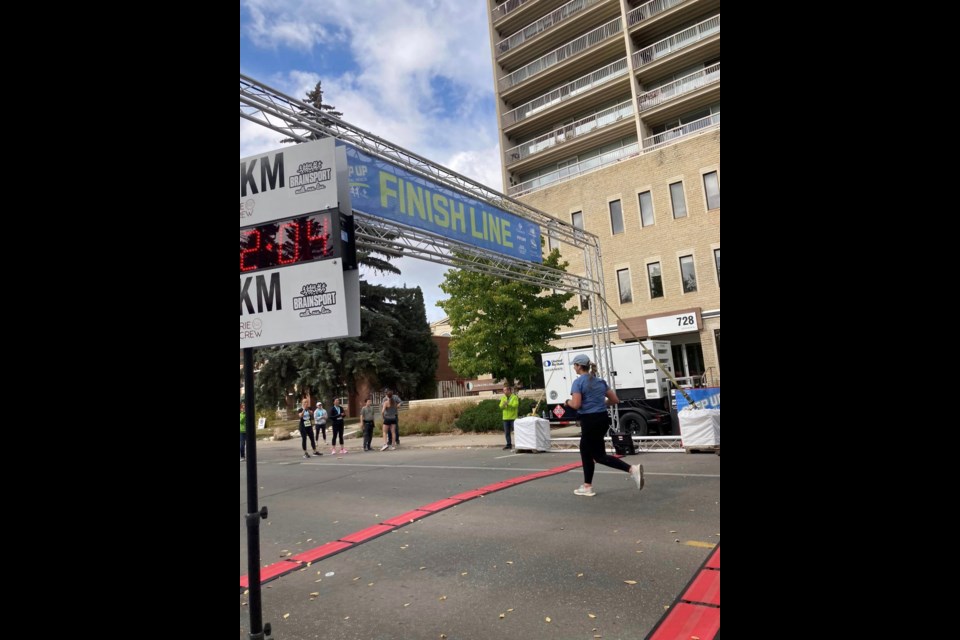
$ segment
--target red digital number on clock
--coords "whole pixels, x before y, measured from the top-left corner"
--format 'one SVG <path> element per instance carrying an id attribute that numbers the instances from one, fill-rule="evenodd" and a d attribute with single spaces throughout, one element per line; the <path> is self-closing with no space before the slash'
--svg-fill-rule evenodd
<path id="1" fill-rule="evenodd" d="M 241 273 L 335 257 L 333 244 L 330 239 L 331 227 L 331 213 L 323 212 L 282 221 L 278 221 L 240 230 L 240 269 Z"/>

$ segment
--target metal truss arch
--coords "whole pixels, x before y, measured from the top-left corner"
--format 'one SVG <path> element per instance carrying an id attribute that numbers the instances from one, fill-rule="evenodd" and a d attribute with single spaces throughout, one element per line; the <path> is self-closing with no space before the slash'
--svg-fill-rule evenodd
<path id="1" fill-rule="evenodd" d="M 511 258 L 448 238 L 358 211 L 354 211 L 355 233 L 358 248 L 391 253 L 485 274 L 506 278 L 544 288 L 572 292 L 589 298 L 589 318 L 595 361 L 601 374 L 613 385 L 612 356 L 599 241 L 597 236 L 455 172 L 283 93 L 240 73 L 240 117 L 301 142 L 329 136 L 349 144 L 369 155 L 394 164 L 414 174 L 494 207 L 507 211 L 541 228 L 543 236 L 573 247 L 582 252 L 585 269 L 584 275 L 571 274 L 539 264 Z M 618 428 L 618 413 L 613 407 L 614 430 Z"/>

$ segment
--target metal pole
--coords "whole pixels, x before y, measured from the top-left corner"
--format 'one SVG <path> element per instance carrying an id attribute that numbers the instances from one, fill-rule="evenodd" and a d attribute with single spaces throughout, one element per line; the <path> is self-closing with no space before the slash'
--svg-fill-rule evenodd
<path id="1" fill-rule="evenodd" d="M 247 499 L 248 511 L 246 515 L 248 559 L 250 627 L 249 639 L 254 640 L 261 640 L 265 638 L 262 619 L 261 583 L 260 576 L 260 520 L 268 515 L 264 507 L 262 514 L 258 509 L 256 442 L 256 420 L 254 391 L 253 348 L 244 348 L 244 373 L 246 424 Z"/>

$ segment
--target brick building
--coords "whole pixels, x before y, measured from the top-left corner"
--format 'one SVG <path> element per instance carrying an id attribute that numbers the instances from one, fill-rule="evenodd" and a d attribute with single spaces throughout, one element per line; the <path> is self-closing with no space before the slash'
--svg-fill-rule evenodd
<path id="1" fill-rule="evenodd" d="M 599 236 L 606 298 L 610 306 L 611 340 L 617 343 L 652 337 L 671 340 L 677 375 L 693 382 L 720 385 L 720 6 L 719 0 L 505 0 L 488 0 L 490 33 L 505 192 L 542 211 Z M 573 328 L 562 332 L 559 348 L 589 346 L 589 318 L 581 313 Z M 560 250 L 572 273 L 584 273 L 582 256 L 561 243 Z"/>

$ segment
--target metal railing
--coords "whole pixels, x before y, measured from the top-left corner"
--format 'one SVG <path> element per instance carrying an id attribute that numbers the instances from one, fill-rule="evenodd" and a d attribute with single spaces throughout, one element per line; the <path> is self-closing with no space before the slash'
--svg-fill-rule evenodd
<path id="1" fill-rule="evenodd" d="M 572 140 L 601 128 L 615 123 L 626 117 L 631 117 L 635 114 L 630 100 L 624 102 L 596 113 L 533 139 L 505 151 L 504 156 L 505 164 L 509 165 L 537 153 Z"/>
<path id="2" fill-rule="evenodd" d="M 639 143 L 635 142 L 620 148 L 579 162 L 538 177 L 510 187 L 507 195 L 518 196 L 549 185 L 565 179 L 574 177 L 595 169 L 600 168 L 640 153 Z"/>
<path id="3" fill-rule="evenodd" d="M 573 0 L 503 40 L 496 44 L 496 51 L 498 57 L 513 48 L 517 47 L 528 39 L 532 38 L 570 17 L 579 13 L 585 9 L 604 0 Z"/>
<path id="4" fill-rule="evenodd" d="M 647 152 L 686 136 L 697 133 L 709 128 L 714 128 L 720 126 L 720 113 L 718 112 L 705 117 L 655 135 L 644 139 L 644 144 L 643 151 Z"/>
<path id="5" fill-rule="evenodd" d="M 684 453 L 685 449 L 682 445 L 682 435 L 672 436 L 632 436 L 637 452 Z M 551 452 L 563 452 L 578 453 L 580 437 L 550 437 Z M 611 453 L 615 451 L 610 436 L 605 436 L 605 450 Z"/>
<path id="6" fill-rule="evenodd" d="M 530 192 L 608 165 L 626 158 L 655 150 L 669 144 L 677 142 L 691 135 L 719 128 L 720 124 L 720 114 L 719 112 L 645 139 L 644 143 L 650 143 L 641 149 L 637 142 L 596 157 L 588 159 L 510 187 L 507 193 L 512 196 L 523 195 Z"/>
<path id="7" fill-rule="evenodd" d="M 720 31 L 720 14 L 710 18 L 640 50 L 633 54 L 634 67 L 639 68 L 671 53 L 691 45 L 708 37 Z"/>
<path id="8" fill-rule="evenodd" d="M 509 0 L 497 6 L 493 11 L 493 17 L 495 21 L 507 15 L 507 14 L 523 5 L 523 4 L 529 0 Z"/>
<path id="9" fill-rule="evenodd" d="M 568 100 L 588 90 L 606 83 L 627 73 L 627 59 L 623 58 L 573 81 L 503 114 L 502 119 L 504 127 L 514 124 L 551 106 Z"/>
<path id="10" fill-rule="evenodd" d="M 720 63 L 718 62 L 692 74 L 683 77 L 675 81 L 648 91 L 638 96 L 638 111 L 643 111 L 654 107 L 672 98 L 683 95 L 720 80 Z"/>
<path id="11" fill-rule="evenodd" d="M 498 87 L 501 92 L 525 81 L 564 60 L 595 46 L 618 34 L 622 29 L 622 22 L 619 17 L 556 49 L 536 60 L 505 76 L 498 81 Z"/>
<path id="12" fill-rule="evenodd" d="M 628 26 L 632 26 L 642 20 L 647 19 L 679 4 L 686 0 L 651 0 L 651 1 L 637 7 L 627 13 Z"/>

